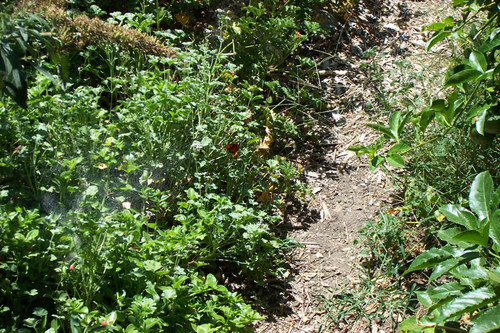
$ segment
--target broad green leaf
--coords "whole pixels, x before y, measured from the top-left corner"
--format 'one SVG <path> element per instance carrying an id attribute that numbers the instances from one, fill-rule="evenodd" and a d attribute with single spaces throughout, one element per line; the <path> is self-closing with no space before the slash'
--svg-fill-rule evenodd
<path id="1" fill-rule="evenodd" d="M 479 232 L 472 230 L 468 230 L 463 232 L 462 232 L 453 237 L 453 240 L 466 242 L 486 247 L 488 246 L 488 237 L 483 237 Z"/>
<path id="2" fill-rule="evenodd" d="M 405 163 L 404 160 L 401 155 L 397 154 L 391 154 L 386 157 L 387 160 L 390 165 L 396 168 L 403 168 L 405 167 Z"/>
<path id="3" fill-rule="evenodd" d="M 420 333 L 425 331 L 425 328 L 418 324 L 418 321 L 416 316 L 412 316 L 412 317 L 404 319 L 399 325 L 399 331 L 403 333 Z"/>
<path id="4" fill-rule="evenodd" d="M 490 174 L 486 171 L 481 173 L 476 176 L 471 187 L 469 198 L 469 204 L 471 209 L 479 216 L 480 220 L 486 219 L 486 222 L 490 220 L 490 209 L 489 205 L 492 203 L 494 191 L 493 190 L 493 181 Z M 478 225 L 479 229 L 483 226 Z"/>
<path id="5" fill-rule="evenodd" d="M 460 241 L 457 241 L 453 240 L 453 237 L 460 233 L 464 231 L 462 228 L 456 227 L 454 228 L 450 228 L 443 230 L 438 231 L 437 236 L 442 240 L 448 243 L 455 245 L 465 245 L 465 243 Z"/>
<path id="6" fill-rule="evenodd" d="M 395 154 L 403 153 L 412 147 L 402 143 L 397 143 L 399 144 L 396 144 L 388 150 L 388 155 Z"/>
<path id="7" fill-rule="evenodd" d="M 370 160 L 369 170 L 372 171 L 373 171 L 380 165 L 385 161 L 385 158 L 381 156 L 376 156 Z"/>
<path id="8" fill-rule="evenodd" d="M 474 289 L 484 284 L 484 281 L 487 280 L 487 270 L 481 267 L 468 268 L 467 265 L 460 265 L 452 271 L 451 270 L 450 275 L 459 280 L 460 284 L 465 286 L 469 286 Z M 478 257 L 481 254 L 477 253 Z"/>
<path id="9" fill-rule="evenodd" d="M 219 331 L 215 328 L 213 328 L 211 324 L 206 324 L 200 325 L 198 326 L 193 324 L 194 331 L 197 333 L 210 333 Z"/>
<path id="10" fill-rule="evenodd" d="M 496 209 L 491 218 L 489 229 L 489 235 L 490 237 L 494 242 L 495 243 L 500 246 L 500 209 Z"/>
<path id="11" fill-rule="evenodd" d="M 425 132 L 429 125 L 431 123 L 435 116 L 435 112 L 432 110 L 426 110 L 421 113 L 420 114 L 419 127 L 421 132 Z"/>
<path id="12" fill-rule="evenodd" d="M 401 119 L 401 111 L 395 111 L 391 116 L 389 120 L 389 125 L 392 136 L 394 138 L 397 140 L 399 140 L 399 134 L 398 132 L 399 126 L 402 120 Z"/>
<path id="13" fill-rule="evenodd" d="M 500 268 L 498 267 L 493 271 L 488 271 L 487 274 L 488 279 L 494 284 L 499 285 L 500 285 Z"/>
<path id="14" fill-rule="evenodd" d="M 453 258 L 448 259 L 437 264 L 433 272 L 429 278 L 429 282 L 431 282 L 443 275 L 447 273 L 452 269 L 454 268 L 460 263 L 461 259 L 453 257 Z"/>
<path id="15" fill-rule="evenodd" d="M 456 298 L 449 303 L 444 306 L 443 311 L 443 315 L 445 319 L 456 316 L 479 309 L 495 299 L 496 295 L 494 290 L 490 287 L 483 287 L 480 288 L 462 295 L 462 296 Z"/>
<path id="16" fill-rule="evenodd" d="M 34 230 L 29 231 L 26 236 L 25 241 L 28 241 L 26 242 L 33 240 L 37 238 L 39 234 L 39 230 L 38 229 L 34 229 Z"/>
<path id="17" fill-rule="evenodd" d="M 349 151 L 351 151 L 355 152 L 358 157 L 363 155 L 366 154 L 370 153 L 371 149 L 370 151 L 369 147 L 358 145 L 353 145 L 348 148 Z"/>
<path id="18" fill-rule="evenodd" d="M 418 301 L 427 309 L 431 307 L 431 306 L 435 304 L 432 300 L 429 293 L 429 290 L 424 290 L 426 291 L 420 291 L 416 292 Z"/>
<path id="19" fill-rule="evenodd" d="M 403 276 L 413 271 L 420 270 L 429 267 L 434 266 L 443 261 L 450 258 L 462 255 L 462 254 L 466 252 L 460 249 L 456 249 L 449 245 L 447 245 L 441 248 L 432 248 L 421 254 L 415 259 L 407 270 L 403 274 Z"/>
<path id="20" fill-rule="evenodd" d="M 451 222 L 453 222 L 463 226 L 469 230 L 476 230 L 478 227 L 478 222 L 476 217 L 471 212 L 464 208 L 458 205 L 453 205 L 449 204 L 451 205 L 446 205 L 439 208 L 439 211 Z"/>
<path id="21" fill-rule="evenodd" d="M 161 269 L 162 265 L 158 261 L 152 260 L 146 260 L 143 262 L 143 266 L 146 271 L 149 271 L 154 272 L 160 269 Z"/>
<path id="22" fill-rule="evenodd" d="M 479 50 L 484 53 L 486 53 L 496 48 L 496 47 L 500 46 L 500 34 L 497 34 L 493 39 L 486 41 L 480 46 Z"/>
<path id="23" fill-rule="evenodd" d="M 95 196 L 98 192 L 98 187 L 94 185 L 90 185 L 85 191 L 84 194 L 87 196 Z"/>
<path id="24" fill-rule="evenodd" d="M 479 312 L 477 315 L 472 318 L 471 323 L 473 325 L 469 333 L 485 333 L 500 329 L 500 304 L 496 305 L 491 307 L 485 310 Z"/>
<path id="25" fill-rule="evenodd" d="M 439 112 L 443 112 L 447 110 L 446 101 L 443 99 L 435 99 L 437 100 L 433 100 L 432 105 L 431 103 L 430 109 Z"/>
<path id="26" fill-rule="evenodd" d="M 369 124 L 366 124 L 366 126 L 374 129 L 378 131 L 387 136 L 396 140 L 396 138 L 393 134 L 390 128 L 387 127 L 381 124 L 373 123 Z"/>
<path id="27" fill-rule="evenodd" d="M 213 288 L 214 287 L 217 285 L 217 280 L 213 274 L 208 274 L 206 278 L 205 283 L 206 285 Z"/>
<path id="28" fill-rule="evenodd" d="M 476 70 L 482 72 L 482 73 L 486 72 L 488 68 L 487 61 L 484 55 L 480 52 L 476 51 L 472 51 L 469 57 L 470 62 Z"/>
<path id="29" fill-rule="evenodd" d="M 19 58 L 12 49 L 9 44 L 3 43 L 0 46 L 0 65 L 3 69 L 3 74 L 0 80 L 1 85 L 8 95 L 10 95 L 18 105 L 24 108 L 27 108 L 27 85 L 24 72 L 23 73 L 21 63 Z"/>
<path id="30" fill-rule="evenodd" d="M 476 129 L 479 134 L 484 135 L 484 125 L 487 118 L 487 110 L 483 110 L 479 115 L 477 118 L 476 123 Z"/>
<path id="31" fill-rule="evenodd" d="M 449 282 L 434 288 L 428 291 L 428 293 L 432 301 L 435 303 L 453 296 L 457 296 L 462 294 L 462 292 L 461 292 L 464 288 L 464 286 L 461 286 L 459 283 L 455 282 Z"/>
<path id="32" fill-rule="evenodd" d="M 454 86 L 456 86 L 463 83 L 471 81 L 475 79 L 481 75 L 482 73 L 474 69 L 466 69 L 464 70 L 459 72 L 453 75 L 447 79 L 445 83 L 445 87 Z"/>
<path id="33" fill-rule="evenodd" d="M 426 49 L 427 52 L 436 44 L 444 39 L 448 37 L 453 33 L 445 31 L 441 31 L 437 33 L 427 42 Z"/>

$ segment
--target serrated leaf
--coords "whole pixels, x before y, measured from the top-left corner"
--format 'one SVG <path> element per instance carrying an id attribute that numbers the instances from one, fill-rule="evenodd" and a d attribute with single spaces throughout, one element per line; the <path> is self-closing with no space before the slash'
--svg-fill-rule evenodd
<path id="1" fill-rule="evenodd" d="M 462 242 L 453 240 L 453 237 L 462 232 L 464 232 L 462 228 L 455 227 L 457 228 L 450 228 L 443 230 L 438 231 L 437 235 L 439 239 L 440 239 L 448 243 L 456 245 L 463 244 L 465 244 Z"/>
<path id="2" fill-rule="evenodd" d="M 431 282 L 443 275 L 447 273 L 452 269 L 456 267 L 460 262 L 460 258 L 451 258 L 441 262 L 437 265 L 436 266 L 433 272 L 429 278 L 429 282 Z"/>
<path id="3" fill-rule="evenodd" d="M 494 186 L 492 178 L 488 171 L 486 171 L 481 173 L 476 176 L 471 187 L 469 198 L 469 204 L 471 209 L 479 216 L 480 220 L 490 221 L 490 208 L 489 206 L 493 199 L 494 192 L 493 189 Z M 483 226 L 478 225 L 479 229 Z"/>
<path id="4" fill-rule="evenodd" d="M 478 227 L 478 222 L 476 217 L 471 212 L 464 208 L 458 205 L 453 205 L 449 204 L 451 205 L 446 205 L 439 208 L 439 211 L 444 214 L 447 219 L 451 222 L 453 222 L 463 226 L 469 230 L 476 230 Z"/>
<path id="5" fill-rule="evenodd" d="M 487 277 L 491 282 L 495 284 L 500 285 L 500 267 L 499 269 L 497 266 L 496 271 L 488 271 L 487 273 Z"/>
<path id="6" fill-rule="evenodd" d="M 478 309 L 494 299 L 496 296 L 495 291 L 490 287 L 483 287 L 476 290 L 466 293 L 461 296 L 456 298 L 444 306 L 443 311 L 443 315 L 445 319 L 463 314 Z"/>
<path id="7" fill-rule="evenodd" d="M 469 333 L 485 333 L 500 329 L 500 304 L 496 305 L 491 307 L 481 312 L 472 318 L 471 323 L 473 325 Z"/>
<path id="8" fill-rule="evenodd" d="M 427 52 L 436 44 L 444 39 L 448 37 L 453 33 L 445 31 L 441 31 L 437 33 L 427 42 L 426 47 L 427 48 L 425 48 Z"/>
<path id="9" fill-rule="evenodd" d="M 432 248 L 421 254 L 415 259 L 407 270 L 403 274 L 403 276 L 413 271 L 420 270 L 425 268 L 434 266 L 441 262 L 458 254 L 459 255 L 465 253 L 448 245 L 441 248 Z"/>
<path id="10" fill-rule="evenodd" d="M 428 291 L 429 296 L 431 300 L 435 303 L 453 296 L 457 296 L 462 294 L 462 292 L 461 291 L 465 288 L 456 282 L 449 282 L 434 288 Z"/>
<path id="11" fill-rule="evenodd" d="M 485 57 L 481 52 L 476 51 L 472 51 L 469 57 L 470 62 L 476 70 L 481 72 L 483 73 L 487 71 L 487 67 L 488 67 L 486 58 Z"/>
<path id="12" fill-rule="evenodd" d="M 453 75 L 447 79 L 445 83 L 445 87 L 454 86 L 471 81 L 475 79 L 481 75 L 482 73 L 474 69 L 465 69 Z"/>

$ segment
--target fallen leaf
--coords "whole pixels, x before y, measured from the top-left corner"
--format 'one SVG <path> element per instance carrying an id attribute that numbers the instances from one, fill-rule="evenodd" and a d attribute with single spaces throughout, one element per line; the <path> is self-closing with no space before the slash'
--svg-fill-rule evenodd
<path id="1" fill-rule="evenodd" d="M 229 145 L 224 145 L 223 148 L 227 150 L 229 152 L 233 154 L 233 158 L 235 158 L 238 152 L 240 145 L 238 144 L 227 144 Z"/>
<path id="2" fill-rule="evenodd" d="M 271 130 L 269 127 L 265 126 L 265 130 L 266 134 L 264 138 L 263 139 L 259 141 L 259 145 L 257 147 L 257 153 L 261 156 L 263 156 L 266 152 L 270 151 L 270 145 L 273 143 L 274 139 L 273 139 Z"/>
<path id="3" fill-rule="evenodd" d="M 122 205 L 123 208 L 126 209 L 130 209 L 131 207 L 131 203 L 129 202 L 123 202 Z"/>

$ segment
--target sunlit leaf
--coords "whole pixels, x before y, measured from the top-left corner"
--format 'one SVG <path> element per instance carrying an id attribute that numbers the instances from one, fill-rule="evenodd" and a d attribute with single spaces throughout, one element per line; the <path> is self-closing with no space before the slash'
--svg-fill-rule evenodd
<path id="1" fill-rule="evenodd" d="M 460 84 L 468 82 L 473 80 L 480 76 L 482 73 L 474 69 L 465 69 L 453 75 L 447 79 L 445 83 L 445 87 L 452 86 L 456 86 Z"/>
<path id="2" fill-rule="evenodd" d="M 486 219 L 488 222 L 490 219 L 490 205 L 493 199 L 494 190 L 493 192 L 494 185 L 492 178 L 490 174 L 486 171 L 477 175 L 471 187 L 469 198 L 469 204 L 472 210 L 479 216 L 480 220 Z"/>
<path id="3" fill-rule="evenodd" d="M 444 318 L 449 318 L 453 316 L 457 316 L 467 312 L 470 312 L 479 308 L 491 302 L 495 299 L 496 295 L 495 291 L 490 287 L 483 287 L 476 290 L 466 293 L 461 296 L 456 298 L 443 307 L 443 314 Z"/>

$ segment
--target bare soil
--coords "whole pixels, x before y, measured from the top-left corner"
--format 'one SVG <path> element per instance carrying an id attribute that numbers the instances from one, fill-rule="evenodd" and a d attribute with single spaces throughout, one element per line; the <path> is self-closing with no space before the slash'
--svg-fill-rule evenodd
<path id="1" fill-rule="evenodd" d="M 328 311 L 323 307 L 326 300 L 332 295 L 348 288 L 354 288 L 359 281 L 358 274 L 361 247 L 354 242 L 359 236 L 358 231 L 367 221 L 374 220 L 379 212 L 394 205 L 397 200 L 392 180 L 382 171 L 369 172 L 367 159 L 358 159 L 353 152 L 346 149 L 353 145 L 373 143 L 379 136 L 364 125 L 380 117 L 373 113 L 390 93 L 401 88 L 404 81 L 408 88 L 407 97 L 428 93 L 426 82 L 441 73 L 446 63 L 438 65 L 444 50 L 438 48 L 432 53 L 425 53 L 425 44 L 430 34 L 421 32 L 421 27 L 448 16 L 451 6 L 447 1 L 437 0 L 420 1 L 400 0 L 372 1 L 360 1 L 359 7 L 344 27 L 342 42 L 334 41 L 329 43 L 326 52 L 333 55 L 325 60 L 324 51 L 318 58 L 319 67 L 318 74 L 330 106 L 329 111 L 321 115 L 323 121 L 318 121 L 313 128 L 319 144 L 303 148 L 294 162 L 304 168 L 304 177 L 302 181 L 310 187 L 314 196 L 308 200 L 307 204 L 295 209 L 288 221 L 289 235 L 304 246 L 293 250 L 290 256 L 289 285 L 279 292 L 274 309 L 267 319 L 257 325 L 254 332 L 278 332 L 282 333 L 315 332 L 389 332 L 391 328 L 364 320 L 351 322 L 335 323 L 328 319 Z M 409 78 L 412 72 L 425 72 L 425 68 L 432 69 L 424 79 Z M 406 60 L 411 64 L 407 72 L 399 70 L 398 64 Z M 371 57 L 367 56 L 367 50 L 373 50 Z M 374 64 L 373 58 L 380 59 Z"/>

